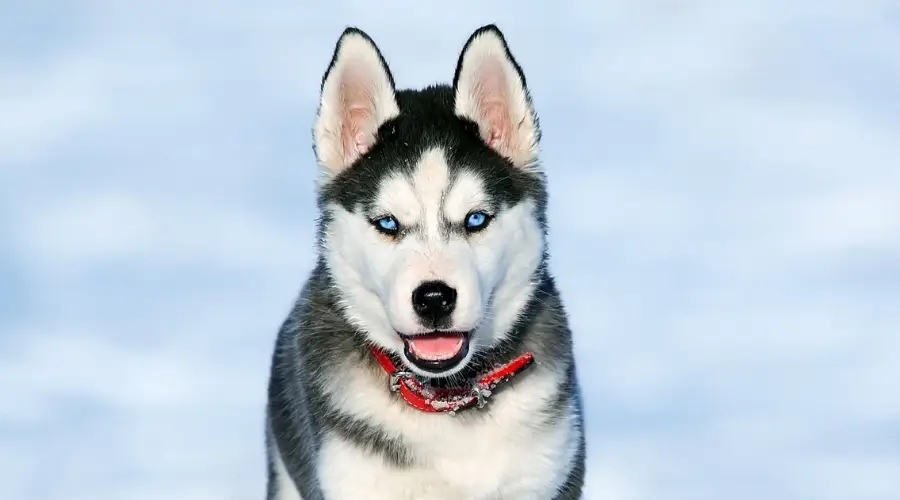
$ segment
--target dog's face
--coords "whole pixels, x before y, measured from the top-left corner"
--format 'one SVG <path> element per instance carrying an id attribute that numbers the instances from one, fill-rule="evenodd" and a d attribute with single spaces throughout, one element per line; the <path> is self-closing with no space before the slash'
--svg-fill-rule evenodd
<path id="1" fill-rule="evenodd" d="M 324 173 L 319 190 L 322 216 L 322 252 L 349 319 L 375 344 L 401 355 L 411 369 L 424 376 L 448 376 L 461 370 L 480 350 L 505 339 L 533 292 L 532 278 L 544 259 L 544 180 L 537 168 L 538 127 L 521 71 L 512 57 L 499 30 L 487 26 L 475 32 L 462 50 L 452 87 L 433 87 L 418 91 L 396 91 L 387 65 L 370 37 L 352 28 L 343 33 L 323 82 L 321 103 L 314 131 L 316 155 Z"/>

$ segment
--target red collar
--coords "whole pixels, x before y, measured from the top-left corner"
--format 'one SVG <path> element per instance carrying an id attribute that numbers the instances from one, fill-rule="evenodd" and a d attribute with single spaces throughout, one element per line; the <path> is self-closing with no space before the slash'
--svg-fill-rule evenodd
<path id="1" fill-rule="evenodd" d="M 373 346 L 371 351 L 380 365 L 390 377 L 390 388 L 392 392 L 398 392 L 408 405 L 423 412 L 443 412 L 453 414 L 460 410 L 466 409 L 476 405 L 481 409 L 486 403 L 488 398 L 497 386 L 509 380 L 533 364 L 534 356 L 530 352 L 523 354 L 507 364 L 496 368 L 480 378 L 470 388 L 432 388 L 425 385 L 416 378 L 412 372 L 401 370 L 383 350 Z"/>

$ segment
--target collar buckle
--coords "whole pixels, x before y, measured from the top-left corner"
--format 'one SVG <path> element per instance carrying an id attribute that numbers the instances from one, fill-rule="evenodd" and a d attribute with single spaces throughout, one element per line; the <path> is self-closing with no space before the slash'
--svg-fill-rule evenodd
<path id="1" fill-rule="evenodd" d="M 492 391 L 485 387 L 477 383 L 473 388 L 473 393 L 476 398 L 476 405 L 478 409 L 484 408 L 488 402 L 488 398 L 492 395 Z"/>
<path id="2" fill-rule="evenodd" d="M 399 391 L 400 387 L 400 383 L 401 379 L 405 378 L 409 378 L 414 376 L 412 372 L 406 371 L 398 371 L 390 374 L 390 380 L 389 385 L 391 392 L 395 392 Z"/>

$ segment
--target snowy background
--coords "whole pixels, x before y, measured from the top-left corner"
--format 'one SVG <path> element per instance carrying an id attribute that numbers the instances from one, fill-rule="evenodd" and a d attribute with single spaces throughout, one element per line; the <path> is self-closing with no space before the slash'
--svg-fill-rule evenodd
<path id="1" fill-rule="evenodd" d="M 550 178 L 553 264 L 571 313 L 585 394 L 589 444 L 588 500 L 898 500 L 900 489 L 900 2 L 884 0 L 620 0 L 572 2 L 343 2 L 168 0 L 0 1 L 0 498 L 7 500 L 261 500 L 264 481 L 261 415 L 272 339 L 312 264 L 315 167 L 309 138 L 320 78 L 343 27 L 357 24 L 376 39 L 402 87 L 451 80 L 458 53 L 471 30 L 497 21 L 526 72 L 542 122 L 544 162 Z"/>

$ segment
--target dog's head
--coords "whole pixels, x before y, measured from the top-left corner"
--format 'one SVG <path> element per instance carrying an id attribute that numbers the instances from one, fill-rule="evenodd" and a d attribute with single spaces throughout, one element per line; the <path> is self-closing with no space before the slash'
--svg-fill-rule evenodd
<path id="1" fill-rule="evenodd" d="M 397 90 L 385 59 L 370 37 L 355 28 L 348 29 L 341 35 L 322 83 L 320 106 L 314 128 L 315 152 L 323 173 L 319 187 L 321 252 L 349 320 L 376 345 L 401 355 L 411 369 L 424 376 L 449 376 L 461 370 L 477 352 L 505 339 L 533 293 L 534 277 L 544 260 L 544 184 L 537 157 L 540 134 L 523 73 L 508 49 L 502 33 L 493 25 L 475 31 L 461 50 L 452 86 L 434 86 L 419 90 Z"/>

